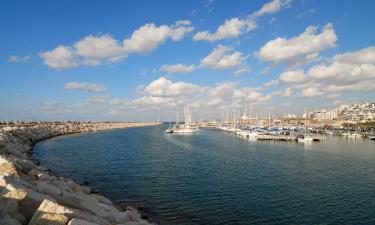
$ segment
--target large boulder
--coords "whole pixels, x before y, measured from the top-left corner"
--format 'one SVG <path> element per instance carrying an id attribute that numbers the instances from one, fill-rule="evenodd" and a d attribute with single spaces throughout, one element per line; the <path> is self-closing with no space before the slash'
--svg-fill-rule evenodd
<path id="1" fill-rule="evenodd" d="M 14 176 L 19 177 L 19 175 L 15 166 L 12 162 L 8 161 L 5 157 L 0 155 L 0 175 L 10 175 Z"/>
<path id="2" fill-rule="evenodd" d="M 38 192 L 42 192 L 41 193 L 50 195 L 56 198 L 59 196 L 61 196 L 62 192 L 59 188 L 53 185 L 49 184 L 49 182 L 45 181 L 37 181 L 35 182 Z"/>
<path id="3" fill-rule="evenodd" d="M 73 213 L 74 212 L 70 209 L 66 207 L 60 205 L 53 201 L 51 201 L 47 199 L 45 199 L 40 205 L 30 221 L 29 225 L 65 225 L 68 223 L 69 219 L 68 215 Z"/>
<path id="4" fill-rule="evenodd" d="M 40 212 L 33 217 L 29 224 L 30 225 L 65 225 L 68 223 L 69 219 L 69 218 L 64 215 L 60 214 L 56 214 L 50 213 Z"/>

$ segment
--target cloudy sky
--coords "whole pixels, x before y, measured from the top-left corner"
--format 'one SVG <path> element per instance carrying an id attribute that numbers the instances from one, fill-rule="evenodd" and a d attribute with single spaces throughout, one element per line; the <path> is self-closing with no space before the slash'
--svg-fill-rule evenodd
<path id="1" fill-rule="evenodd" d="M 343 103 L 375 101 L 375 2 L 371 0 L 352 1 L 296 0 L 245 0 L 137 1 L 99 1 L 89 0 L 67 1 L 14 1 L 6 0 L 0 2 L 0 76 L 1 80 L 0 97 L 0 119 L 61 119 L 84 120 L 92 119 L 105 120 L 155 120 L 159 110 L 162 121 L 173 120 L 176 110 L 182 112 L 184 104 L 191 106 L 194 119 L 212 119 L 220 117 L 220 112 L 239 110 L 246 105 L 253 104 L 253 111 L 266 115 L 269 111 L 281 115 L 286 112 L 300 114 L 306 109 L 332 108 Z"/>

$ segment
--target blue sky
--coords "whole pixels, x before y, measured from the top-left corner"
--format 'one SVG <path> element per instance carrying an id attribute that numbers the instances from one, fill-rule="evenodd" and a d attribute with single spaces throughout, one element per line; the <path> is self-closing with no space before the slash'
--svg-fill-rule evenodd
<path id="1" fill-rule="evenodd" d="M 206 1 L 62 1 L 58 3 L 49 1 L 1 1 L 0 6 L 0 26 L 2 30 L 0 37 L 0 75 L 1 79 L 0 100 L 0 119 L 67 119 L 82 120 L 91 119 L 106 120 L 110 119 L 147 120 L 155 119 L 158 110 L 163 120 L 173 119 L 176 109 L 182 111 L 183 105 L 191 105 L 194 119 L 217 119 L 222 111 L 239 110 L 252 102 L 254 111 L 265 114 L 271 111 L 275 114 L 292 113 L 302 113 L 305 109 L 331 108 L 344 103 L 374 101 L 375 87 L 371 82 L 375 82 L 375 30 L 373 26 L 375 6 L 374 1 L 321 1 L 307 0 L 303 1 L 279 0 L 257 1 Z"/>

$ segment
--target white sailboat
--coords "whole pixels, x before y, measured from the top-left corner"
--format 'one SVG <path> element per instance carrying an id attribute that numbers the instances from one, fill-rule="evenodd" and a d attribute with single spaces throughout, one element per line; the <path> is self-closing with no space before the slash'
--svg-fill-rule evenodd
<path id="1" fill-rule="evenodd" d="M 305 129 L 304 136 L 297 139 L 298 142 L 305 143 L 310 143 L 314 141 L 314 139 L 310 136 L 307 135 L 307 112 L 305 107 Z"/>
<path id="2" fill-rule="evenodd" d="M 195 133 L 198 131 L 198 127 L 196 127 L 192 126 L 191 108 L 187 107 L 184 107 L 184 113 L 185 121 L 184 125 L 178 126 L 176 124 L 175 130 L 174 128 L 173 133 L 185 134 L 186 133 Z"/>

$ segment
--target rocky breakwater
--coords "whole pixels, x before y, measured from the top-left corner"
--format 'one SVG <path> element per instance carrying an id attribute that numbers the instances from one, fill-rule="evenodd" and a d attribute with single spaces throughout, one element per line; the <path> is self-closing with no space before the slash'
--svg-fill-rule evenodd
<path id="1" fill-rule="evenodd" d="M 155 125 L 155 123 L 99 122 L 77 122 L 41 123 L 6 126 L 0 127 L 0 225 L 22 225 L 24 224 L 35 225 L 110 225 L 114 224 L 118 225 L 122 224 L 127 225 L 147 225 L 151 223 L 142 218 L 141 214 L 133 208 L 129 207 L 122 209 L 103 196 L 91 192 L 89 187 L 75 183 L 72 179 L 62 177 L 58 177 L 53 174 L 46 168 L 38 165 L 37 161 L 31 157 L 32 146 L 37 142 L 44 139 L 56 136 L 84 132 L 91 132 L 105 130 L 138 126 Z"/>

